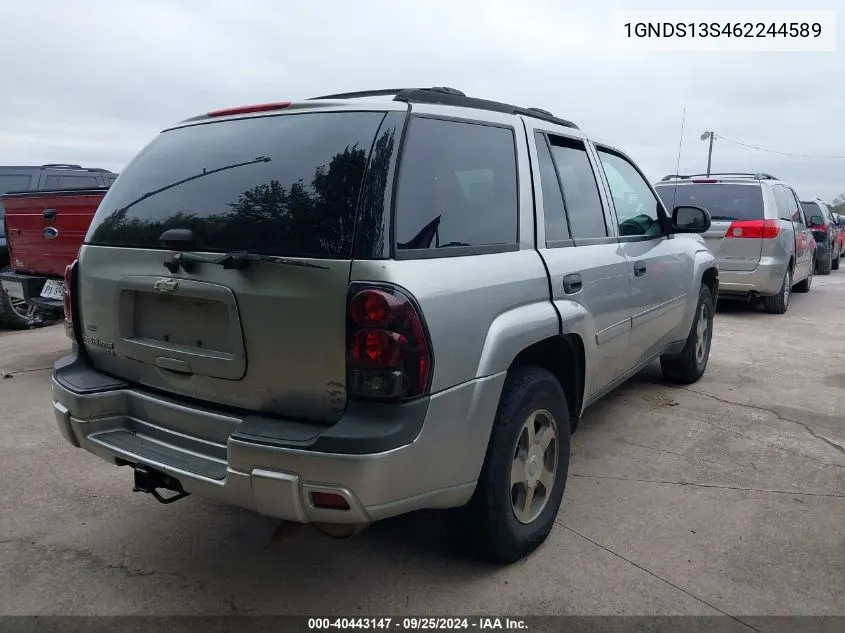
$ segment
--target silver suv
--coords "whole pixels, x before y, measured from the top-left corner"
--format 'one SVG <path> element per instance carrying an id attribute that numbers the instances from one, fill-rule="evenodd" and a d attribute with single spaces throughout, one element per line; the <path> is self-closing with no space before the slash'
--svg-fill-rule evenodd
<path id="1" fill-rule="evenodd" d="M 656 186 L 656 191 L 669 209 L 676 205 L 694 205 L 705 209 L 710 213 L 712 224 L 704 236 L 709 247 L 716 256 L 720 273 L 720 292 L 722 296 L 742 298 L 750 300 L 762 298 L 766 311 L 778 314 L 786 313 L 792 288 L 799 292 L 809 292 L 812 283 L 816 245 L 803 209 L 795 192 L 790 186 L 767 174 L 751 174 L 728 173 L 704 175 L 667 175 Z"/>
<path id="2" fill-rule="evenodd" d="M 56 420 L 65 439 L 115 464 L 133 467 L 135 487 L 164 501 L 195 493 L 293 522 L 314 523 L 335 535 L 351 534 L 372 521 L 424 508 L 457 508 L 482 555 L 501 562 L 514 561 L 540 545 L 551 529 L 564 493 L 570 456 L 570 436 L 585 408 L 659 357 L 666 378 L 688 384 L 700 378 L 707 366 L 718 286 L 717 264 L 700 236 L 711 224 L 705 210 L 682 206 L 669 215 L 634 162 L 616 148 L 592 142 L 574 125 L 543 111 L 467 97 L 454 89 L 435 88 L 348 94 L 210 112 L 166 129 L 133 160 L 102 201 L 77 261 L 67 272 L 73 353 L 55 365 L 52 384 Z"/>

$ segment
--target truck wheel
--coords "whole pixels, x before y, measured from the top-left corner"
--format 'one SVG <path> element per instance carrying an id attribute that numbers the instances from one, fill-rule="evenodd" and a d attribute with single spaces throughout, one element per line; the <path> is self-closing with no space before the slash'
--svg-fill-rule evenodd
<path id="1" fill-rule="evenodd" d="M 810 291 L 812 283 L 814 271 L 814 267 L 812 265 L 808 272 L 808 276 L 801 282 L 795 285 L 795 291 L 801 293 L 807 293 Z"/>
<path id="2" fill-rule="evenodd" d="M 711 292 L 707 286 L 702 284 L 700 288 L 695 317 L 683 351 L 677 355 L 665 355 L 660 358 L 662 372 L 666 380 L 681 384 L 690 384 L 699 380 L 704 373 L 708 362 L 712 338 L 714 314 L 714 304 Z"/>
<path id="3" fill-rule="evenodd" d="M 28 316 L 28 308 L 25 302 L 17 299 L 13 299 L 6 294 L 0 286 L 0 327 L 7 329 L 24 329 L 28 328 L 30 324 L 30 320 Z M 9 268 L 3 268 L 0 272 L 6 272 L 10 270 Z"/>
<path id="4" fill-rule="evenodd" d="M 833 254 L 832 249 L 826 258 L 818 262 L 818 274 L 823 275 L 829 275 L 833 266 Z"/>
<path id="5" fill-rule="evenodd" d="M 792 270 L 788 269 L 784 278 L 780 292 L 774 296 L 768 296 L 764 297 L 764 307 L 767 312 L 774 314 L 782 314 L 786 312 L 788 307 L 792 284 Z"/>
<path id="6" fill-rule="evenodd" d="M 526 366 L 509 370 L 498 407 L 484 465 L 473 496 L 466 509 L 467 521 L 463 526 L 481 557 L 494 563 L 509 564 L 525 556 L 542 544 L 552 529 L 564 493 L 570 458 L 570 417 L 565 394 L 556 378 L 544 369 Z"/>

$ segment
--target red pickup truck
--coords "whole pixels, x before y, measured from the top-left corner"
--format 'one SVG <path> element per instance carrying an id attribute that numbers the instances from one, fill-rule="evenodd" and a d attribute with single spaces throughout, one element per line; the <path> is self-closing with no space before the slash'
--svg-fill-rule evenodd
<path id="1" fill-rule="evenodd" d="M 0 197 L 0 204 L 6 213 L 4 219 L 10 271 L 0 273 L 1 294 L 0 299 L 0 325 L 8 327 L 24 327 L 57 320 L 62 316 L 64 309 L 64 270 L 77 256 L 95 212 L 108 189 L 108 185 L 94 188 L 8 193 Z"/>

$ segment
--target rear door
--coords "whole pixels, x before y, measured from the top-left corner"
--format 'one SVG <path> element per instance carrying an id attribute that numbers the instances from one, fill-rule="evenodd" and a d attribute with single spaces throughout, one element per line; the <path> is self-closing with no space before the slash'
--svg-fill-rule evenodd
<path id="1" fill-rule="evenodd" d="M 345 348 L 346 304 L 358 200 L 371 148 L 385 116 L 384 111 L 294 111 L 242 118 L 210 119 L 164 131 L 131 162 L 103 199 L 80 255 L 79 290 L 83 335 L 96 367 L 150 388 L 237 408 L 323 422 L 337 421 L 346 405 Z M 216 263 L 171 264 L 179 250 L 214 259 L 236 250 L 265 257 L 241 269 Z"/>
<path id="2" fill-rule="evenodd" d="M 629 311 L 631 288 L 627 261 L 614 236 L 607 226 L 607 218 L 593 164 L 583 140 L 571 137 L 560 131 L 534 130 L 533 135 L 540 186 L 535 186 L 535 195 L 542 193 L 544 239 L 538 239 L 538 249 L 547 264 L 551 281 L 553 300 L 563 314 L 567 313 L 566 304 L 573 301 L 583 305 L 592 320 L 593 339 L 584 341 L 591 364 L 586 368 L 585 399 L 609 384 L 632 367 L 633 363 L 629 349 L 631 322 Z"/>
<path id="3" fill-rule="evenodd" d="M 655 188 L 669 213 L 675 206 L 684 205 L 696 206 L 706 209 L 711 215 L 711 228 L 703 235 L 708 247 L 716 256 L 718 269 L 728 271 L 753 271 L 759 265 L 763 245 L 762 228 L 754 225 L 762 224 L 765 217 L 762 189 L 759 182 L 723 182 L 707 179 L 659 185 Z"/>

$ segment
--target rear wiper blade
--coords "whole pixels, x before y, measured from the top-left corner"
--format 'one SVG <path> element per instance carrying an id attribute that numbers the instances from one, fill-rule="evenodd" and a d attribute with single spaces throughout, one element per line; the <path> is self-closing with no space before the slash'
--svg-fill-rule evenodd
<path id="1" fill-rule="evenodd" d="M 722 215 L 711 215 L 711 220 L 723 221 L 728 220 L 735 220 L 736 218 L 734 217 Z"/>
<path id="2" fill-rule="evenodd" d="M 183 251 L 176 254 L 170 259 L 164 262 L 165 267 L 174 274 L 181 268 L 190 273 L 194 263 L 203 263 L 219 265 L 228 270 L 243 270 L 249 267 L 252 262 L 271 263 L 328 270 L 327 266 L 282 257 L 257 254 L 246 251 L 233 251 L 217 257 L 209 257 L 190 252 Z"/>

